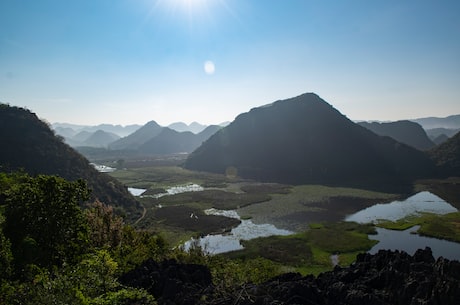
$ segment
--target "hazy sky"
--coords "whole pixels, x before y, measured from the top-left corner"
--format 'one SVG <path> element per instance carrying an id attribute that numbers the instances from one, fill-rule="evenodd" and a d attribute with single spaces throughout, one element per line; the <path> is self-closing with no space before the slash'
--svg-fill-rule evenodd
<path id="1" fill-rule="evenodd" d="M 86 124 L 143 124 L 153 119 L 163 125 L 178 121 L 211 124 L 234 120 L 235 116 L 252 108 L 308 92 L 315 92 L 351 119 L 366 119 L 391 120 L 460 114 L 460 1 L 425 0 L 336 0 L 101 0 L 0 0 L 0 102 L 28 108 L 47 121 Z"/>

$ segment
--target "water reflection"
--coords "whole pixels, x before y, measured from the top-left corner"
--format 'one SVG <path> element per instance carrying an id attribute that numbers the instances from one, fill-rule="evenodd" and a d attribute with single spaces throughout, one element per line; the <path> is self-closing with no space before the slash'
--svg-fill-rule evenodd
<path id="1" fill-rule="evenodd" d="M 421 248 L 430 247 L 435 258 L 442 257 L 452 260 L 460 260 L 460 244 L 458 243 L 413 234 L 418 230 L 420 226 L 415 226 L 403 231 L 390 230 L 382 228 L 376 228 L 378 235 L 369 235 L 370 240 L 371 239 L 380 241 L 368 253 L 374 254 L 382 249 L 397 250 L 404 251 L 412 255 L 416 252 L 416 250 Z"/>
<path id="2" fill-rule="evenodd" d="M 356 213 L 345 218 L 346 221 L 352 221 L 360 223 L 374 223 L 380 219 L 395 221 L 403 218 L 412 215 L 424 212 L 438 214 L 445 214 L 455 212 L 458 210 L 434 194 L 424 191 L 426 192 L 421 192 L 402 201 L 396 201 L 389 203 L 381 204 L 377 204 Z"/>
<path id="3" fill-rule="evenodd" d="M 144 189 L 128 187 L 128 191 L 134 196 L 140 196 L 147 190 L 145 189 Z"/>
<path id="4" fill-rule="evenodd" d="M 165 193 L 160 193 L 153 196 L 153 197 L 158 198 L 165 196 L 179 194 L 179 193 L 190 192 L 194 192 L 203 191 L 204 189 L 203 187 L 197 184 L 189 184 L 187 185 L 181 185 L 168 188 Z"/>
<path id="5" fill-rule="evenodd" d="M 188 241 L 183 245 L 187 251 L 193 243 L 198 243 L 207 253 L 216 254 L 244 249 L 239 240 L 248 240 L 260 237 L 264 237 L 276 235 L 289 235 L 294 233 L 291 231 L 280 229 L 271 224 L 255 224 L 250 220 L 242 220 L 235 210 L 227 211 L 214 209 L 210 209 L 205 211 L 206 214 L 211 215 L 217 215 L 240 219 L 242 223 L 237 227 L 232 229 L 229 233 L 214 235 L 209 235 L 199 238 L 198 240 L 192 239 Z"/>

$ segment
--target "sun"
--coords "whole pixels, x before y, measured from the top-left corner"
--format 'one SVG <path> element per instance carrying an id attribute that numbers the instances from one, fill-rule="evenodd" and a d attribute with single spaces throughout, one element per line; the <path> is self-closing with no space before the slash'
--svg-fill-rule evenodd
<path id="1" fill-rule="evenodd" d="M 212 61 L 209 60 L 204 63 L 204 70 L 206 74 L 210 75 L 214 74 L 215 70 L 215 65 L 213 61 Z"/>
<path id="2" fill-rule="evenodd" d="M 209 5 L 208 0 L 167 0 L 166 2 L 172 9 L 176 11 L 178 10 L 186 12 L 188 14 L 195 14 L 207 9 Z"/>

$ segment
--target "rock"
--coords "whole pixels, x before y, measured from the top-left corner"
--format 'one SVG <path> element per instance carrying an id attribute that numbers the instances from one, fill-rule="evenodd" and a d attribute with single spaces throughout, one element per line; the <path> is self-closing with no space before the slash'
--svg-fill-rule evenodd
<path id="1" fill-rule="evenodd" d="M 120 282 L 125 285 L 138 288 L 143 288 L 153 295 L 157 299 L 160 304 L 180 304 L 185 305 L 192 304 L 196 304 L 207 288 L 211 286 L 212 282 L 210 271 L 206 266 L 193 264 L 182 264 L 178 263 L 174 260 L 168 260 L 158 263 L 150 258 L 137 268 L 125 274 L 120 278 Z"/>
<path id="2" fill-rule="evenodd" d="M 285 304 L 330 305 L 374 304 L 381 305 L 416 305 L 420 304 L 441 305 L 458 304 L 460 297 L 460 262 L 439 258 L 436 262 L 429 247 L 417 251 L 413 256 L 401 251 L 379 251 L 376 255 L 359 254 L 355 263 L 346 268 L 336 267 L 332 271 L 323 273 L 317 276 L 302 276 L 297 273 L 289 273 L 281 275 L 259 285 L 247 284 L 241 287 L 235 287 L 232 293 L 216 293 L 211 283 L 211 275 L 206 267 L 198 265 L 182 264 L 172 261 L 157 263 L 152 260 L 147 261 L 139 267 L 123 276 L 120 281 L 126 285 L 143 288 L 152 293 L 157 299 L 159 304 L 200 304 L 213 305 L 217 304 L 260 305 Z"/>

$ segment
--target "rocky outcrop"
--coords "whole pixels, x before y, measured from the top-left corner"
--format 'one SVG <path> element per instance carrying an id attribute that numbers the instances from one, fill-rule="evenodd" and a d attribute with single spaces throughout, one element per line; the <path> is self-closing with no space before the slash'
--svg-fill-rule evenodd
<path id="1" fill-rule="evenodd" d="M 125 276 L 124 283 L 132 286 L 145 288 L 157 298 L 160 304 L 212 304 L 269 305 L 273 304 L 348 305 L 375 304 L 380 305 L 457 304 L 460 299 L 460 262 L 440 258 L 435 261 L 430 248 L 418 251 L 412 256 L 404 252 L 394 251 L 381 251 L 374 255 L 360 254 L 354 264 L 345 268 L 337 267 L 332 271 L 323 273 L 318 276 L 302 276 L 297 273 L 284 274 L 259 285 L 247 284 L 238 288 L 223 299 L 222 294 L 214 294 L 209 272 L 205 267 L 197 265 L 181 265 L 171 261 L 160 264 L 150 261 Z"/>
<path id="2" fill-rule="evenodd" d="M 418 250 L 412 257 L 404 252 L 380 251 L 377 255 L 360 254 L 354 264 L 346 268 L 336 267 L 333 271 L 320 274 L 317 278 L 311 276 L 303 277 L 298 274 L 286 274 L 257 286 L 243 288 L 251 291 L 250 297 L 243 300 L 232 300 L 229 304 L 322 304 L 326 305 L 355 304 L 407 305 L 424 304 L 456 304 L 460 298 L 460 263 L 456 261 L 451 261 L 441 258 L 435 261 L 429 248 Z"/>
<path id="3" fill-rule="evenodd" d="M 168 260 L 158 263 L 150 258 L 137 268 L 127 273 L 120 278 L 120 282 L 125 285 L 138 288 L 143 288 L 153 295 L 157 300 L 159 304 L 186 305 L 199 304 L 201 296 L 206 295 L 211 287 L 212 281 L 211 274 L 208 268 L 202 265 L 190 264 L 182 264 L 172 260 Z"/>

